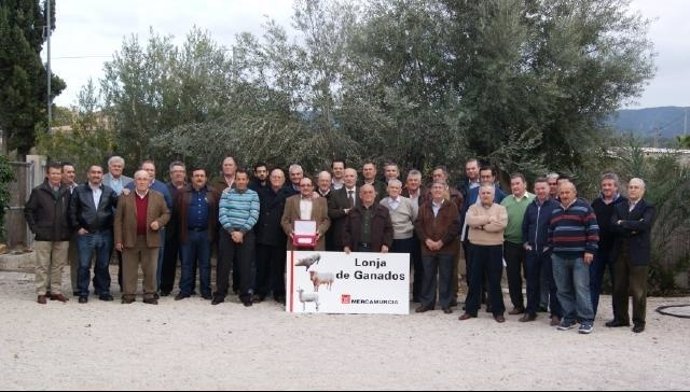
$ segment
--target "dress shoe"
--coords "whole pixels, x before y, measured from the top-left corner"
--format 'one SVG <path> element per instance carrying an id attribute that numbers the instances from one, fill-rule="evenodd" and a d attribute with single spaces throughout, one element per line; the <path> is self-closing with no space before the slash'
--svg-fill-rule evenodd
<path id="1" fill-rule="evenodd" d="M 644 331 L 645 329 L 645 324 L 635 324 L 632 329 L 633 332 L 636 333 L 640 333 Z"/>
<path id="2" fill-rule="evenodd" d="M 38 295 L 37 299 L 37 303 L 42 304 L 47 304 L 47 299 L 46 295 Z"/>
<path id="3" fill-rule="evenodd" d="M 174 298 L 175 301 L 184 300 L 182 299 L 188 298 L 191 296 L 182 293 L 178 293 Z"/>
<path id="4" fill-rule="evenodd" d="M 157 300 L 161 297 L 159 295 L 158 293 L 154 293 L 153 298 Z"/>
<path id="5" fill-rule="evenodd" d="M 136 301 L 135 300 L 134 298 L 123 297 L 121 300 L 121 303 L 124 304 L 130 304 Z"/>
<path id="6" fill-rule="evenodd" d="M 171 291 L 165 290 L 161 290 L 160 296 L 165 297 L 169 296 L 171 293 Z"/>
<path id="7" fill-rule="evenodd" d="M 631 325 L 627 322 L 623 322 L 615 319 L 605 323 L 605 326 L 613 328 L 614 327 L 626 327 Z"/>
<path id="8" fill-rule="evenodd" d="M 494 316 L 495 321 L 499 323 L 504 323 L 505 321 L 505 319 L 503 315 L 496 315 L 498 316 Z"/>
<path id="9" fill-rule="evenodd" d="M 417 313 L 421 313 L 426 312 L 430 310 L 433 310 L 433 307 L 428 306 L 424 305 L 421 305 L 415 309 L 416 314 Z"/>
<path id="10" fill-rule="evenodd" d="M 251 307 L 252 305 L 253 304 L 251 299 L 244 299 L 246 300 L 242 300 L 243 305 L 246 307 Z"/>
<path id="11" fill-rule="evenodd" d="M 57 294 L 50 294 L 50 300 L 56 300 L 64 303 L 68 301 L 68 298 L 67 298 L 61 293 Z"/>
<path id="12" fill-rule="evenodd" d="M 453 310 L 449 307 L 444 307 L 446 308 L 442 308 L 443 312 L 443 313 L 448 314 L 454 313 L 453 312 Z"/>
<path id="13" fill-rule="evenodd" d="M 205 300 L 211 300 L 212 298 L 211 294 L 202 294 L 202 298 Z"/>
<path id="14" fill-rule="evenodd" d="M 213 305 L 217 305 L 224 302 L 224 298 L 220 296 L 214 296 L 211 303 Z"/>
<path id="15" fill-rule="evenodd" d="M 536 314 L 533 315 L 525 313 L 518 321 L 523 322 L 528 322 L 535 321 L 537 317 Z"/>
<path id="16" fill-rule="evenodd" d="M 154 296 L 153 298 L 145 298 L 143 301 L 145 304 L 158 305 L 158 298 L 157 300 Z"/>
<path id="17" fill-rule="evenodd" d="M 260 303 L 264 301 L 265 300 L 265 296 L 261 295 L 254 295 L 252 299 L 252 301 L 256 303 Z"/>
<path id="18" fill-rule="evenodd" d="M 87 303 L 88 301 L 88 296 L 79 296 L 78 303 L 83 304 Z"/>
<path id="19" fill-rule="evenodd" d="M 559 317 L 554 315 L 554 316 L 551 317 L 550 326 L 557 326 L 559 325 L 561 321 Z"/>
<path id="20" fill-rule="evenodd" d="M 512 315 L 516 315 L 523 314 L 525 312 L 524 308 L 514 308 L 507 314 Z"/>
<path id="21" fill-rule="evenodd" d="M 464 313 L 463 315 L 459 316 L 459 318 L 458 319 L 462 321 L 467 320 L 471 318 L 476 318 L 476 316 L 474 316 L 468 313 Z"/>
<path id="22" fill-rule="evenodd" d="M 113 301 L 114 299 L 112 295 L 108 294 L 103 294 L 99 295 L 99 300 L 104 301 Z"/>

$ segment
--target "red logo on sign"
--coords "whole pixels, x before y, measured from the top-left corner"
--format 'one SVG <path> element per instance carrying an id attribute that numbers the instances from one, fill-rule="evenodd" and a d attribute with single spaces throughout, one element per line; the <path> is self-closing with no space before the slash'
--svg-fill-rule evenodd
<path id="1" fill-rule="evenodd" d="M 347 294 L 342 294 L 341 297 L 341 304 L 350 304 L 351 300 L 351 295 Z"/>

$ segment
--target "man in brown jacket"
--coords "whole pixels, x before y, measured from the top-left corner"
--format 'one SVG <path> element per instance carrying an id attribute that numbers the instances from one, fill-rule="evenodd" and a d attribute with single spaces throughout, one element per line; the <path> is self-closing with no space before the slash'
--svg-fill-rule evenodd
<path id="1" fill-rule="evenodd" d="M 325 234 L 330 226 L 330 220 L 328 216 L 328 209 L 326 199 L 322 197 L 314 198 L 314 184 L 310 177 L 305 177 L 300 180 L 300 194 L 287 198 L 281 222 L 284 231 L 288 237 L 287 250 L 294 249 L 292 242 L 293 230 L 293 225 L 296 220 L 308 220 L 315 221 L 317 226 L 317 242 L 314 250 L 325 251 Z"/>
<path id="2" fill-rule="evenodd" d="M 144 272 L 143 286 L 144 292 L 144 303 L 157 305 L 157 300 L 154 296 L 156 289 L 156 275 L 158 255 L 161 244 L 161 237 L 158 232 L 170 220 L 170 213 L 164 198 L 162 194 L 149 189 L 151 180 L 149 174 L 143 170 L 139 170 L 134 174 L 135 191 L 120 196 L 115 216 L 114 231 L 115 248 L 123 254 L 123 289 L 122 304 L 134 303 L 137 285 L 139 264 Z"/>
<path id="3" fill-rule="evenodd" d="M 457 206 L 443 197 L 447 185 L 442 182 L 434 182 L 431 187 L 430 195 L 431 199 L 425 202 L 420 208 L 415 224 L 415 228 L 421 244 L 422 252 L 422 261 L 424 269 L 422 289 L 420 297 L 421 304 L 415 311 L 419 313 L 434 309 L 436 301 L 437 284 L 439 293 L 439 302 L 443 311 L 447 314 L 452 313 L 451 305 L 452 295 L 452 274 L 455 256 L 459 249 L 458 235 L 459 231 L 459 215 Z"/>
<path id="4" fill-rule="evenodd" d="M 393 228 L 388 208 L 378 203 L 375 204 L 376 194 L 375 188 L 371 184 L 367 184 L 360 187 L 360 196 L 361 203 L 353 208 L 347 216 L 344 227 L 343 236 L 344 252 L 349 253 L 350 251 L 361 252 L 378 252 L 387 253 L 392 246 L 393 240 Z"/>

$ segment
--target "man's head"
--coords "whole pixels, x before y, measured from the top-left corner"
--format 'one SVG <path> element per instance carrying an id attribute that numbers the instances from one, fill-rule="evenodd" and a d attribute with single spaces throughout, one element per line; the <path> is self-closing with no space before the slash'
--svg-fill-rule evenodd
<path id="1" fill-rule="evenodd" d="M 207 174 L 205 169 L 201 167 L 195 167 L 191 169 L 192 180 L 192 184 L 195 189 L 201 189 L 206 185 L 207 181 Z"/>
<path id="2" fill-rule="evenodd" d="M 421 185 L 422 175 L 419 170 L 413 169 L 408 172 L 406 182 L 406 187 L 408 191 L 415 192 L 418 190 Z"/>
<path id="3" fill-rule="evenodd" d="M 632 202 L 636 202 L 643 198 L 646 191 L 646 184 L 642 179 L 638 178 L 634 178 L 629 181 L 628 186 L 628 197 Z"/>
<path id="4" fill-rule="evenodd" d="M 493 205 L 495 192 L 495 187 L 492 183 L 486 182 L 481 184 L 479 191 L 480 202 L 484 206 L 489 206 Z"/>
<path id="5" fill-rule="evenodd" d="M 350 188 L 354 187 L 356 185 L 357 179 L 357 174 L 356 170 L 351 168 L 348 168 L 344 170 L 343 179 L 345 187 Z"/>
<path id="6" fill-rule="evenodd" d="M 366 162 L 363 166 L 362 170 L 362 174 L 365 181 L 370 182 L 374 180 L 375 180 L 376 175 L 377 171 L 376 167 L 374 163 L 370 161 L 371 162 Z"/>
<path id="7" fill-rule="evenodd" d="M 561 203 L 565 206 L 567 206 L 575 200 L 577 196 L 577 191 L 575 186 L 572 182 L 568 181 L 562 181 L 559 185 L 559 196 Z"/>
<path id="8" fill-rule="evenodd" d="M 223 159 L 221 167 L 223 175 L 223 176 L 228 177 L 232 177 L 235 175 L 237 168 L 238 167 L 235 159 L 231 156 L 228 156 Z"/>
<path id="9" fill-rule="evenodd" d="M 282 169 L 278 168 L 276 168 L 271 171 L 271 173 L 269 177 L 269 181 L 274 191 L 276 191 L 284 186 L 286 180 L 285 175 Z"/>
<path id="10" fill-rule="evenodd" d="M 387 162 L 384 167 L 384 175 L 387 181 L 389 181 L 393 179 L 398 179 L 400 175 L 399 168 L 397 164 L 393 162 Z"/>
<path id="11" fill-rule="evenodd" d="M 145 160 L 141 163 L 140 168 L 140 170 L 144 170 L 148 172 L 149 174 L 150 180 L 152 181 L 155 179 L 156 175 L 156 168 L 155 164 L 153 160 Z"/>
<path id="12" fill-rule="evenodd" d="M 511 185 L 511 191 L 512 195 L 519 198 L 524 196 L 526 191 L 526 186 L 527 186 L 525 178 L 523 174 L 519 173 L 513 173 L 511 176 L 510 187 Z"/>
<path id="13" fill-rule="evenodd" d="M 118 156 L 112 156 L 108 161 L 108 168 L 109 172 L 113 178 L 118 178 L 122 175 L 125 165 L 125 161 L 122 157 Z"/>
<path id="14" fill-rule="evenodd" d="M 75 181 L 76 175 L 76 171 L 74 165 L 68 162 L 63 162 L 62 165 L 62 180 L 63 184 L 70 185 L 72 185 Z"/>
<path id="15" fill-rule="evenodd" d="M 444 199 L 444 195 L 445 191 L 447 185 L 443 182 L 439 181 L 432 183 L 430 190 L 432 198 L 435 202 L 438 202 Z"/>
<path id="16" fill-rule="evenodd" d="M 559 195 L 558 194 L 558 183 L 559 175 L 558 173 L 554 173 L 552 172 L 546 176 L 547 182 L 549 186 L 550 190 L 550 195 L 553 199 L 554 198 Z"/>
<path id="17" fill-rule="evenodd" d="M 610 199 L 614 197 L 618 193 L 619 185 L 619 179 L 618 175 L 612 172 L 608 172 L 602 175 L 600 183 L 600 189 L 602 194 L 606 199 Z"/>
<path id="18" fill-rule="evenodd" d="M 392 198 L 396 198 L 401 194 L 402 188 L 402 182 L 396 179 L 391 179 L 388 183 L 387 190 L 388 196 Z"/>
<path id="19" fill-rule="evenodd" d="M 186 168 L 184 163 L 180 161 L 173 161 L 169 166 L 170 181 L 176 185 L 184 184 L 186 176 Z"/>
<path id="20" fill-rule="evenodd" d="M 296 164 L 292 164 L 289 168 L 289 174 L 290 180 L 293 185 L 300 185 L 301 184 L 301 180 L 304 176 L 304 172 L 302 167 L 300 165 Z"/>
<path id="21" fill-rule="evenodd" d="M 54 187 L 59 187 L 61 183 L 63 174 L 63 167 L 60 163 L 54 162 L 49 162 L 46 167 L 46 176 L 50 185 Z"/>
<path id="22" fill-rule="evenodd" d="M 448 172 L 446 167 L 444 166 L 436 166 L 432 172 L 432 178 L 433 182 L 442 182 L 446 184 L 447 184 L 448 176 Z"/>
<path id="23" fill-rule="evenodd" d="M 143 169 L 141 169 L 134 173 L 134 179 L 136 191 L 140 193 L 144 193 L 148 190 L 151 183 L 151 178 L 149 172 Z"/>
<path id="24" fill-rule="evenodd" d="M 87 172 L 87 178 L 90 184 L 95 186 L 99 186 L 101 184 L 103 173 L 103 168 L 99 165 L 93 165 L 91 166 L 90 166 Z"/>
<path id="25" fill-rule="evenodd" d="M 539 177 L 535 182 L 534 187 L 534 191 L 537 199 L 542 202 L 550 198 L 550 189 L 548 179 L 544 177 Z"/>
<path id="26" fill-rule="evenodd" d="M 467 161 L 465 165 L 465 174 L 466 176 L 470 181 L 475 182 L 479 179 L 479 163 L 477 159 L 476 158 L 472 158 L 468 160 Z"/>
<path id="27" fill-rule="evenodd" d="M 244 169 L 237 169 L 235 173 L 235 186 L 238 191 L 243 191 L 247 189 L 248 188 L 249 180 L 249 173 Z"/>
<path id="28" fill-rule="evenodd" d="M 373 205 L 376 197 L 376 192 L 374 187 L 370 184 L 366 184 L 360 187 L 359 194 L 360 199 L 363 205 L 367 207 Z"/>
<path id="29" fill-rule="evenodd" d="M 496 180 L 496 173 L 494 168 L 490 166 L 483 166 L 479 171 L 480 182 L 483 183 L 489 183 L 494 184 Z"/>
<path id="30" fill-rule="evenodd" d="M 339 159 L 335 159 L 334 161 L 333 159 L 331 166 L 332 176 L 333 178 L 338 180 L 342 180 L 344 173 L 344 172 L 346 165 L 344 160 Z"/>
<path id="31" fill-rule="evenodd" d="M 331 174 L 327 171 L 322 171 L 318 174 L 317 179 L 317 185 L 319 189 L 321 192 L 325 192 L 329 190 L 331 186 Z"/>
<path id="32" fill-rule="evenodd" d="M 262 162 L 261 162 L 254 165 L 254 176 L 261 182 L 263 182 L 267 180 L 268 176 L 268 168 L 266 164 Z"/>
<path id="33" fill-rule="evenodd" d="M 302 177 L 304 178 L 301 178 L 299 183 L 300 187 L 300 191 L 301 195 L 305 198 L 311 198 L 313 194 L 314 188 L 313 182 L 311 178 L 307 177 Z"/>

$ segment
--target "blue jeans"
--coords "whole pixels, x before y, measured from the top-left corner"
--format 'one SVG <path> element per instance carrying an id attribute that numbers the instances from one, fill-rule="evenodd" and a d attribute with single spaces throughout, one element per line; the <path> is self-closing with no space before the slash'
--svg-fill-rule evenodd
<path id="1" fill-rule="evenodd" d="M 557 287 L 557 291 L 558 299 L 563 311 L 563 322 L 568 323 L 577 320 L 583 323 L 592 325 L 594 319 L 590 291 L 590 273 L 589 266 L 585 264 L 582 256 L 568 256 L 552 254 L 554 276 Z"/>
<path id="2" fill-rule="evenodd" d="M 180 245 L 182 254 L 181 267 L 180 290 L 180 294 L 188 296 L 192 294 L 196 275 L 194 267 L 196 260 L 199 269 L 200 281 L 200 289 L 202 296 L 211 296 L 211 291 L 210 287 L 211 271 L 210 260 L 211 246 L 208 231 L 196 231 L 188 230 L 187 242 Z"/>
<path id="3" fill-rule="evenodd" d="M 113 247 L 113 242 L 112 231 L 107 230 L 77 236 L 77 244 L 79 252 L 78 290 L 80 296 L 88 296 L 89 291 L 90 269 L 91 256 L 94 251 L 96 252 L 96 259 L 94 269 L 94 277 L 95 281 L 94 286 L 97 295 L 101 295 L 110 294 L 110 284 L 111 280 L 109 270 L 109 262 Z"/>

